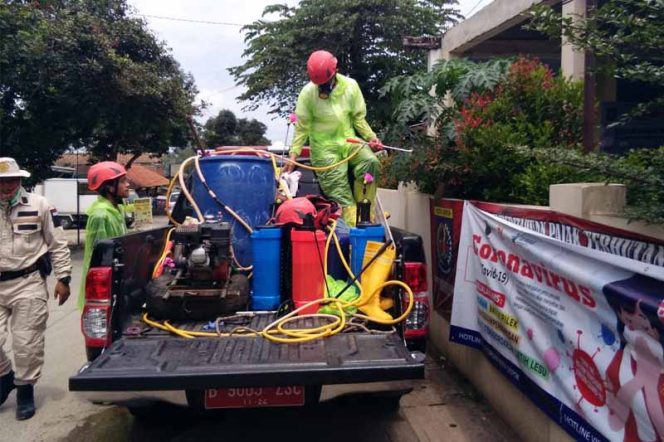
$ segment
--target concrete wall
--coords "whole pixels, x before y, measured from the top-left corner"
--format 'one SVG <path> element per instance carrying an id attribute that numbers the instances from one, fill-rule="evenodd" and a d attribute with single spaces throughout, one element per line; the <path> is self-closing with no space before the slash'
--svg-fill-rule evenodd
<path id="1" fill-rule="evenodd" d="M 550 193 L 549 198 L 551 210 L 637 233 L 643 235 L 664 241 L 664 226 L 648 224 L 641 222 L 630 221 L 621 215 L 626 205 L 626 189 L 624 185 L 620 184 L 590 183 L 574 183 L 570 184 L 559 184 L 550 186 Z"/>
<path id="2" fill-rule="evenodd" d="M 378 194 L 384 210 L 390 213 L 390 217 L 389 222 L 391 226 L 401 228 L 410 232 L 418 234 L 422 237 L 424 245 L 426 262 L 430 265 L 432 257 L 431 243 L 430 220 L 429 211 L 431 196 L 426 194 L 421 193 L 417 190 L 416 186 L 400 184 L 398 190 L 384 189 L 379 189 Z M 430 270 L 427 274 L 427 280 L 429 287 L 432 287 L 432 276 Z"/>
<path id="3" fill-rule="evenodd" d="M 433 311 L 430 326 L 430 342 L 436 350 L 449 359 L 470 382 L 480 391 L 495 410 L 515 431 L 525 441 L 551 442 L 574 440 L 542 412 L 501 373 L 489 361 L 480 351 L 449 342 L 450 323 L 438 313 Z M 625 204 L 625 187 L 618 184 L 586 183 L 554 185 L 550 187 L 550 209 L 664 240 L 664 226 L 645 225 L 641 223 L 629 223 L 619 215 Z M 378 193 L 385 210 L 391 213 L 390 224 L 421 235 L 424 239 L 427 262 L 431 264 L 431 241 L 429 205 L 432 196 L 419 193 L 415 187 L 400 185 L 398 190 L 379 189 Z M 427 274 L 431 288 L 431 269 Z"/>

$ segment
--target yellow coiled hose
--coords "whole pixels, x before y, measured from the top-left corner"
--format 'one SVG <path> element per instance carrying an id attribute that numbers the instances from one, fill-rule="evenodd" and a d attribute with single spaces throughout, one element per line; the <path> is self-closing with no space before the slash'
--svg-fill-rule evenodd
<path id="1" fill-rule="evenodd" d="M 155 328 L 170 332 L 186 339 L 193 339 L 197 337 L 221 337 L 234 335 L 255 337 L 260 336 L 273 342 L 282 343 L 302 343 L 334 335 L 344 330 L 347 324 L 344 309 L 356 306 L 357 302 L 362 298 L 362 288 L 358 281 L 354 281 L 361 294 L 352 302 L 327 297 L 309 302 L 294 310 L 285 316 L 278 319 L 259 331 L 244 329 L 231 333 L 218 333 L 186 330 L 175 327 L 168 320 L 161 323 L 150 319 L 147 313 L 143 313 L 142 320 L 147 324 Z M 168 204 L 174 183 L 178 180 L 183 193 L 196 212 L 199 221 L 203 222 L 204 218 L 198 206 L 187 189 L 184 180 L 184 172 L 191 162 L 195 163 L 196 172 L 201 180 L 206 182 L 199 165 L 199 156 L 194 156 L 185 160 L 169 185 L 166 200 Z M 402 281 L 391 280 L 383 283 L 375 291 L 379 292 L 387 286 L 398 286 L 404 289 L 408 295 L 408 306 L 400 317 L 390 320 L 385 320 L 355 313 L 353 317 L 386 325 L 395 325 L 406 319 L 411 312 L 414 304 L 414 297 L 411 288 Z M 333 219 L 325 249 L 326 258 L 332 241 L 334 242 L 343 265 L 351 278 L 355 278 L 344 256 L 336 232 L 336 221 Z M 313 328 L 285 328 L 286 324 L 302 319 L 308 318 L 322 318 L 332 321 L 327 324 Z M 331 305 L 339 310 L 339 315 L 319 314 L 313 314 L 297 316 L 299 312 L 313 305 Z M 329 170 L 349 161 L 358 154 L 361 148 L 358 148 L 347 158 L 331 165 L 320 167 L 308 166 L 284 157 L 283 160 L 308 170 L 319 171 Z M 222 154 L 249 153 L 270 156 L 275 168 L 277 155 L 269 152 L 248 148 L 243 148 L 223 152 Z M 227 211 L 251 233 L 252 229 L 239 215 L 231 210 Z M 176 225 L 180 225 L 168 213 L 169 219 Z M 327 275 L 327 259 L 324 259 L 324 270 Z"/>

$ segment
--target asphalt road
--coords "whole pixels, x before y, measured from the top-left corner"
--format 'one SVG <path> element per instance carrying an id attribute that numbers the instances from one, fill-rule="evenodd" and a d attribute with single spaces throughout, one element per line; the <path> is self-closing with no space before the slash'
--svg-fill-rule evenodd
<path id="1" fill-rule="evenodd" d="M 268 438 L 272 440 L 343 441 L 498 441 L 517 440 L 516 436 L 495 414 L 476 392 L 441 358 L 427 357 L 427 379 L 416 383 L 413 391 L 402 398 L 400 410 L 392 411 L 384 407 L 382 398 L 363 395 L 337 398 L 310 409 L 233 410 L 204 417 L 190 415 L 180 410 L 161 409 L 161 417 L 152 422 L 139 422 L 122 407 L 92 405 L 68 390 L 68 380 L 85 362 L 84 346 L 75 299 L 79 287 L 82 255 L 81 249 L 73 251 L 74 269 L 71 300 L 60 308 L 54 300 L 49 300 L 50 314 L 47 328 L 45 365 L 43 375 L 36 387 L 37 414 L 29 421 L 15 421 L 15 393 L 0 408 L 0 441 L 157 441 L 222 440 L 263 441 Z M 49 283 L 51 294 L 54 283 L 51 277 Z"/>

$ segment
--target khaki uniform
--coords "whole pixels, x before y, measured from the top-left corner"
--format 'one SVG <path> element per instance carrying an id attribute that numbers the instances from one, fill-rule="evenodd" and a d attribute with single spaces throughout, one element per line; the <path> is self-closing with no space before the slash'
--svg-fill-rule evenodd
<path id="1" fill-rule="evenodd" d="M 37 270 L 20 277 L 0 282 L 0 376 L 7 374 L 11 369 L 11 361 L 2 349 L 8 337 L 8 324 L 12 334 L 16 385 L 34 384 L 40 378 L 44 357 L 44 335 L 48 313 L 47 304 L 48 294 L 44 276 Z M 55 275 L 59 279 L 71 275 L 70 251 L 61 228 L 55 227 L 52 216 L 55 210 L 43 197 L 28 193 L 24 189 L 20 189 L 19 198 L 13 206 L 4 209 L 0 207 L 0 280 L 3 272 L 15 272 L 33 268 L 41 256 L 49 252 Z"/>

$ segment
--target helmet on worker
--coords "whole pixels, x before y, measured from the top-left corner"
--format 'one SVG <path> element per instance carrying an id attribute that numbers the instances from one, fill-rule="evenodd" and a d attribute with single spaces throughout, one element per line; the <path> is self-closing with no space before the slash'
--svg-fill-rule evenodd
<path id="1" fill-rule="evenodd" d="M 307 62 L 307 71 L 311 82 L 317 85 L 321 85 L 330 81 L 335 75 L 337 71 L 337 60 L 335 56 L 329 52 L 324 50 L 318 50 L 311 54 Z"/>
<path id="2" fill-rule="evenodd" d="M 116 180 L 127 175 L 126 169 L 119 163 L 111 161 L 104 161 L 95 164 L 89 169 L 87 177 L 88 177 L 88 188 L 93 191 L 99 191 L 105 183 Z"/>

